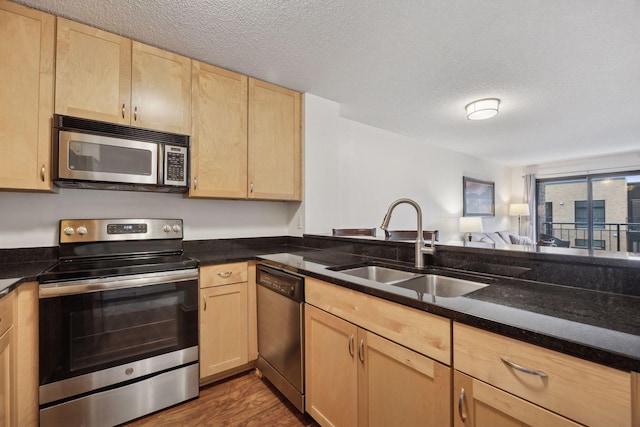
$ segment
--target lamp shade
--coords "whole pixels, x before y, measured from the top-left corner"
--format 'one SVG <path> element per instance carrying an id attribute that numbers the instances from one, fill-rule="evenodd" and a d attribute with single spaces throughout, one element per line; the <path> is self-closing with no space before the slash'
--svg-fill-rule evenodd
<path id="1" fill-rule="evenodd" d="M 510 204 L 509 213 L 510 216 L 529 216 L 530 214 L 529 209 L 529 205 L 524 203 L 520 204 Z"/>
<path id="2" fill-rule="evenodd" d="M 487 98 L 471 102 L 465 106 L 466 113 L 469 120 L 482 120 L 487 119 L 493 117 L 498 114 L 500 100 L 496 98 Z"/>
<path id="3" fill-rule="evenodd" d="M 477 232 L 483 232 L 483 225 L 481 217 L 459 217 L 459 231 L 464 233 Z"/>

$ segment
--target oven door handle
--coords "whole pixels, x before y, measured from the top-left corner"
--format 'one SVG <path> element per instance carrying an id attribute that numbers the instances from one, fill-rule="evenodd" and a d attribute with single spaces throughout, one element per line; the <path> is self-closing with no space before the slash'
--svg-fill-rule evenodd
<path id="1" fill-rule="evenodd" d="M 170 283 L 189 281 L 198 279 L 198 271 L 196 267 L 191 269 L 177 270 L 172 271 L 140 274 L 132 275 L 70 281 L 40 284 L 39 289 L 39 299 L 71 295 L 131 288 Z"/>

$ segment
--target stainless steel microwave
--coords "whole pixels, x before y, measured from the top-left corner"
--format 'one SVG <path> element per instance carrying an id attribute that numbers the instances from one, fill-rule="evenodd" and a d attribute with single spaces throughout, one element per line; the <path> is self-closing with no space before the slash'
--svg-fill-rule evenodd
<path id="1" fill-rule="evenodd" d="M 174 192 L 185 192 L 189 187 L 189 136 L 173 134 L 59 115 L 54 115 L 53 163 L 54 179 L 55 184 L 62 187 Z"/>

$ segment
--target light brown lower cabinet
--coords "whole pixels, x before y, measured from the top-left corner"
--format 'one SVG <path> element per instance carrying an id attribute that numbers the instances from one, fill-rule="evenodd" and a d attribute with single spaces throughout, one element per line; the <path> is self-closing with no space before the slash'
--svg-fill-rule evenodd
<path id="1" fill-rule="evenodd" d="M 201 290 L 201 305 L 200 316 L 201 320 L 200 363 L 201 378 L 216 374 L 248 363 L 247 306 L 247 282 L 236 284 L 213 287 Z"/>
<path id="2" fill-rule="evenodd" d="M 454 375 L 454 427 L 560 427 L 577 427 L 581 425 L 536 405 L 455 370 Z"/>
<path id="3" fill-rule="evenodd" d="M 322 426 L 451 426 L 450 403 L 451 384 L 450 379 L 450 368 L 427 357 L 308 304 L 305 305 L 306 409 Z"/>
<path id="4" fill-rule="evenodd" d="M 511 412 L 505 411 L 506 403 L 499 410 L 518 420 L 534 410 L 548 411 L 559 416 L 554 423 L 532 423 L 533 418 L 515 425 L 572 425 L 559 420 L 573 420 L 581 425 L 596 427 L 630 427 L 639 425 L 638 420 L 632 420 L 633 378 L 631 373 L 615 369 L 472 327 L 454 322 L 453 332 L 454 364 L 455 370 L 466 374 L 473 379 L 473 399 L 476 416 L 475 423 L 460 424 L 456 416 L 457 425 L 500 426 L 513 424 L 492 422 L 486 423 L 478 420 L 478 401 L 487 406 L 486 401 L 477 396 L 480 388 L 483 396 L 492 396 L 491 402 L 497 402 L 499 394 L 493 391 L 493 387 L 505 391 L 500 398 L 502 402 L 531 402 L 530 406 L 518 404 L 521 409 L 516 409 L 515 403 L 511 406 Z M 456 386 L 456 394 L 461 388 Z M 468 395 L 468 385 L 464 393 Z"/>
<path id="5" fill-rule="evenodd" d="M 14 340 L 13 315 L 13 295 L 11 294 L 0 300 L 0 425 L 5 426 L 15 425 L 17 413 L 16 408 L 16 357 Z"/>
<path id="6" fill-rule="evenodd" d="M 38 425 L 38 316 L 38 282 L 20 284 L 17 289 L 0 299 L 0 426 L 12 426 L 29 427 Z"/>
<path id="7" fill-rule="evenodd" d="M 225 265 L 208 267 L 202 267 L 200 274 L 200 300 L 199 304 L 200 316 L 200 379 L 206 378 L 244 365 L 248 363 L 249 346 L 247 263 L 238 263 Z M 241 280 L 239 283 L 226 283 Z"/>
<path id="8" fill-rule="evenodd" d="M 16 354 L 20 356 L 16 359 L 16 385 L 15 390 L 17 398 L 16 406 L 17 416 L 15 425 L 22 427 L 37 426 L 39 421 L 38 392 L 39 370 L 38 361 L 38 324 L 39 284 L 34 282 L 20 284 L 16 291 L 16 298 L 14 324 L 14 334 Z"/>

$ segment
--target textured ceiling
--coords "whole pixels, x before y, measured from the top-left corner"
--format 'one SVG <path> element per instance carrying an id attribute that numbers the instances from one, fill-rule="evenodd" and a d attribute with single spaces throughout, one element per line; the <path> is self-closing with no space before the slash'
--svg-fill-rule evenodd
<path id="1" fill-rule="evenodd" d="M 338 102 L 345 117 L 508 166 L 518 166 L 640 150 L 640 0 L 533 0 L 375 0 L 367 1 L 333 0 L 155 0 L 20 0 L 25 4 L 200 60 Z M 492 120 L 476 122 L 466 120 L 463 107 L 470 101 L 485 97 L 501 98 L 501 113 Z"/>

